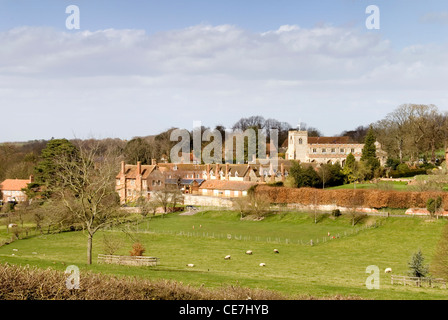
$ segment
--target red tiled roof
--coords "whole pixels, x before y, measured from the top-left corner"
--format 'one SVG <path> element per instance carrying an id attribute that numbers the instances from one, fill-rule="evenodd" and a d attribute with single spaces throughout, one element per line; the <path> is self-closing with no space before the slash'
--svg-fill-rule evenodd
<path id="1" fill-rule="evenodd" d="M 137 165 L 130 165 L 126 164 L 125 167 L 125 174 L 126 178 L 131 179 L 135 179 L 137 176 Z M 146 179 L 149 175 L 156 167 L 156 165 L 141 165 L 141 171 L 143 180 L 144 179 Z M 118 178 L 120 177 L 120 173 L 117 177 Z"/>
<path id="2" fill-rule="evenodd" d="M 256 182 L 244 181 L 240 181 L 218 180 L 206 180 L 201 184 L 200 189 L 209 189 L 214 190 L 212 189 L 223 190 L 228 190 L 245 191 L 247 190 L 253 186 L 259 184 Z"/>
<path id="3" fill-rule="evenodd" d="M 343 136 L 339 137 L 308 137 L 308 144 L 353 144 L 354 142 L 347 136 Z"/>
<path id="4" fill-rule="evenodd" d="M 27 187 L 27 185 L 32 181 L 28 179 L 5 179 L 0 185 L 0 190 L 9 191 L 21 191 L 22 189 Z"/>

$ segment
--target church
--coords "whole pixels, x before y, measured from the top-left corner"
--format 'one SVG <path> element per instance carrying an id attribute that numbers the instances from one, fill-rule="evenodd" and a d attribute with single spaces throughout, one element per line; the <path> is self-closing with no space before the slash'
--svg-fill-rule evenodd
<path id="1" fill-rule="evenodd" d="M 308 132 L 300 130 L 300 128 L 297 130 L 290 130 L 288 134 L 286 155 L 286 159 L 291 160 L 297 160 L 303 163 L 332 164 L 338 162 L 344 167 L 347 156 L 352 153 L 357 161 L 361 160 L 362 151 L 364 144 L 353 142 L 348 136 L 332 137 L 308 137 Z M 375 142 L 377 150 L 377 156 L 380 161 L 381 165 L 384 165 L 387 159 L 387 154 L 381 149 L 381 145 L 379 142 Z"/>

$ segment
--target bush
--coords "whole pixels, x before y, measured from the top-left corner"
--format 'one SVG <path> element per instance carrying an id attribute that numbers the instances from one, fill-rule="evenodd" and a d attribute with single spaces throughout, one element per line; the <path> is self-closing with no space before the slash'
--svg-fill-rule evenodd
<path id="1" fill-rule="evenodd" d="M 48 269 L 43 270 L 33 267 L 14 266 L 7 264 L 0 264 L 0 300 L 7 300 L 184 300 L 245 300 L 249 297 L 253 300 L 284 300 L 289 298 L 277 292 L 260 289 L 250 289 L 231 285 L 215 289 L 210 289 L 202 287 L 198 288 L 170 280 L 151 280 L 145 279 L 116 277 L 88 272 L 84 272 L 80 278 L 80 287 L 76 290 L 70 290 L 65 287 L 67 276 L 63 271 Z M 298 297 L 306 300 L 314 298 L 309 296 Z"/>
<path id="2" fill-rule="evenodd" d="M 339 209 L 334 209 L 333 211 L 332 209 L 331 215 L 335 217 L 338 217 L 342 215 Z"/>
<path id="3" fill-rule="evenodd" d="M 133 244 L 132 249 L 130 252 L 130 255 L 133 256 L 143 256 L 143 254 L 146 250 L 143 245 L 139 242 L 137 242 Z"/>
<path id="4" fill-rule="evenodd" d="M 391 178 L 411 177 L 418 175 L 424 175 L 427 173 L 426 169 L 408 169 L 407 171 L 393 170 L 390 171 L 389 176 Z"/>

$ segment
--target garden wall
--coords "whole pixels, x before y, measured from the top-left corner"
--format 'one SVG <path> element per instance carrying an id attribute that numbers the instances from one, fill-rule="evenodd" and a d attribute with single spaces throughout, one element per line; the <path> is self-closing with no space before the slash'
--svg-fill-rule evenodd
<path id="1" fill-rule="evenodd" d="M 444 210 L 448 210 L 448 192 L 414 192 L 396 191 L 374 190 L 368 190 L 362 189 L 358 190 L 342 189 L 332 190 L 304 188 L 271 187 L 264 185 L 258 185 L 254 193 L 268 199 L 271 203 L 280 204 L 289 204 L 296 203 L 306 205 L 334 205 L 340 207 L 363 207 L 380 209 L 381 208 L 400 208 L 404 209 L 411 208 L 426 208 L 426 204 L 428 199 L 442 196 L 443 202 Z"/>

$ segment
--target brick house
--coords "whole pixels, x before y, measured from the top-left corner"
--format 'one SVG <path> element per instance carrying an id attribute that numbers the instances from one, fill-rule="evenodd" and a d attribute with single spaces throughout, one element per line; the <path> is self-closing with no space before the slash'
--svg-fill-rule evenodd
<path id="1" fill-rule="evenodd" d="M 203 182 L 199 188 L 199 194 L 207 196 L 230 197 L 238 197 L 247 196 L 247 193 L 250 188 L 258 184 L 257 182 L 245 181 L 216 180 L 208 180 Z"/>
<path id="2" fill-rule="evenodd" d="M 120 204 L 126 204 L 124 203 L 135 201 L 141 197 L 148 199 L 150 198 L 150 193 L 164 188 L 165 186 L 165 175 L 156 164 L 148 165 L 143 165 L 139 162 L 135 165 L 126 164 L 123 160 L 121 163 L 121 169 L 119 173 L 116 177 L 116 190 L 120 197 Z"/>
<path id="3" fill-rule="evenodd" d="M 22 202 L 27 201 L 27 195 L 21 190 L 28 186 L 28 184 L 33 182 L 33 175 L 28 179 L 7 179 L 0 183 L 0 191 L 2 195 L 2 202 Z"/>

